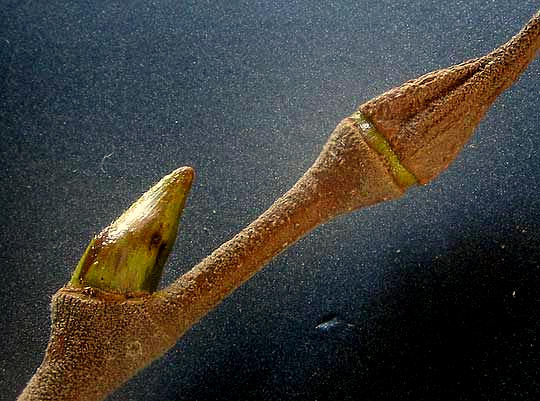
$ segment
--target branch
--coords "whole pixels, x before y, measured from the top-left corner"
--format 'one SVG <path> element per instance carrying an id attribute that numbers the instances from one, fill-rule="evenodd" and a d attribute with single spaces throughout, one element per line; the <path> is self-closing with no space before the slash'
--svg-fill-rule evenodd
<path id="1" fill-rule="evenodd" d="M 168 287 L 155 293 L 135 294 L 118 293 L 109 287 L 102 289 L 80 287 L 76 280 L 58 291 L 52 298 L 52 325 L 50 341 L 43 361 L 18 400 L 101 400 L 145 366 L 168 350 L 195 323 L 259 270 L 271 259 L 317 226 L 337 216 L 365 206 L 399 197 L 412 184 L 429 182 L 448 166 L 471 136 L 474 129 L 498 95 L 512 84 L 535 56 L 540 46 L 540 12 L 537 12 L 523 29 L 507 43 L 485 56 L 424 75 L 363 104 L 359 110 L 339 123 L 331 135 L 315 163 L 292 188 L 251 224 Z"/>

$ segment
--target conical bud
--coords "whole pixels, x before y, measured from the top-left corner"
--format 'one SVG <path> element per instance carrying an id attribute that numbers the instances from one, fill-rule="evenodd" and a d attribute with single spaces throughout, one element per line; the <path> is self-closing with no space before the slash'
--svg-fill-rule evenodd
<path id="1" fill-rule="evenodd" d="M 466 143 L 494 100 L 515 81 L 535 56 L 540 46 L 540 12 L 537 12 L 523 29 L 506 43 L 485 56 L 450 67 L 432 72 L 392 89 L 360 106 L 360 111 L 386 139 L 402 164 L 422 183 L 428 182 L 448 166 Z"/>
<path id="2" fill-rule="evenodd" d="M 70 284 L 79 287 L 91 287 L 119 293 L 154 292 L 158 286 L 163 267 L 176 239 L 179 221 L 194 175 L 193 169 L 189 167 L 182 167 L 167 175 L 149 190 L 116 220 L 92 239 L 74 272 Z"/>

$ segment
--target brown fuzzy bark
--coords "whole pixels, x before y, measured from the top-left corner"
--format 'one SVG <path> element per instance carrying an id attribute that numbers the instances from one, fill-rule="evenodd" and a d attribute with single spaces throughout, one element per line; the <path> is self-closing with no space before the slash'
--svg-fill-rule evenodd
<path id="1" fill-rule="evenodd" d="M 174 345 L 181 335 L 229 294 L 263 267 L 268 261 L 318 225 L 338 215 L 378 202 L 399 197 L 405 190 L 394 181 L 387 160 L 365 142 L 365 127 L 354 118 L 346 118 L 335 129 L 316 162 L 293 187 L 256 220 L 166 289 L 152 295 L 129 298 L 93 290 L 62 288 L 53 296 L 51 337 L 43 362 L 19 398 L 20 401 L 39 400 L 100 400 Z M 360 108 L 387 138 L 403 164 L 424 183 L 442 171 L 455 156 L 495 97 L 510 84 L 532 59 L 539 46 L 539 12 L 520 33 L 505 45 L 485 57 L 421 77 L 364 104 Z"/>
<path id="2" fill-rule="evenodd" d="M 389 91 L 361 105 L 360 110 L 388 140 L 404 166 L 416 176 L 421 183 L 426 183 L 443 171 L 459 153 L 490 106 L 498 96 L 514 82 L 534 58 L 540 46 L 540 10 L 520 32 L 505 44 L 483 57 L 467 61 L 461 64 L 429 73 Z"/>
<path id="3" fill-rule="evenodd" d="M 167 333 L 163 328 L 158 309 L 154 297 L 149 297 L 130 299 L 103 299 L 95 294 L 86 294 L 81 290 L 72 290 L 64 288 L 56 293 L 52 301 L 52 326 L 50 340 L 43 362 L 18 400 L 68 400 L 79 401 L 101 400 L 115 388 L 134 374 L 137 370 L 157 357 L 174 344 L 176 338 Z"/>
<path id="4" fill-rule="evenodd" d="M 19 401 L 38 400 L 100 400 L 172 346 L 182 334 L 234 290 L 259 270 L 272 258 L 318 225 L 338 215 L 360 207 L 400 196 L 404 190 L 394 183 L 384 159 L 367 145 L 353 119 L 346 118 L 336 127 L 319 158 L 291 190 L 278 200 L 263 215 L 166 289 L 150 296 L 129 298 L 89 289 L 62 288 L 53 298 L 51 338 L 42 364 L 20 397 Z"/>

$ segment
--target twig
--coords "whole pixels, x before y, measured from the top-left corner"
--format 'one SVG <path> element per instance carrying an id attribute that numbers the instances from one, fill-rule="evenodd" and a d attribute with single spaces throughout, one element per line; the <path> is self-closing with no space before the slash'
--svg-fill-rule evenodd
<path id="1" fill-rule="evenodd" d="M 69 287 L 62 288 L 54 296 L 52 302 L 52 332 L 44 360 L 20 397 L 19 401 L 38 400 L 100 400 L 174 345 L 180 336 L 229 294 L 258 271 L 272 258 L 317 226 L 338 215 L 375 203 L 399 197 L 413 182 L 426 183 L 446 168 L 470 137 L 475 127 L 498 95 L 512 84 L 535 56 L 540 46 L 540 11 L 514 38 L 488 55 L 428 74 L 392 90 L 360 106 L 360 111 L 344 119 L 335 129 L 315 163 L 293 187 L 256 220 L 164 290 L 147 296 L 109 298 L 101 292 Z"/>

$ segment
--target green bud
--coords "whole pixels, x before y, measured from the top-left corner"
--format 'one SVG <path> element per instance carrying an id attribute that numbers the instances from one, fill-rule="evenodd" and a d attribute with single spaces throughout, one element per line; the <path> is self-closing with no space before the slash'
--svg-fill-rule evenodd
<path id="1" fill-rule="evenodd" d="M 175 242 L 180 218 L 194 175 L 193 169 L 189 167 L 181 167 L 166 176 L 144 194 L 127 210 L 119 218 L 93 238 L 79 262 L 70 281 L 71 285 L 79 287 L 91 287 L 119 293 L 142 292 L 153 292 L 157 289 L 166 260 Z"/>

